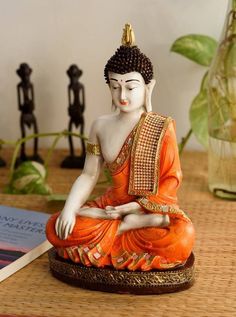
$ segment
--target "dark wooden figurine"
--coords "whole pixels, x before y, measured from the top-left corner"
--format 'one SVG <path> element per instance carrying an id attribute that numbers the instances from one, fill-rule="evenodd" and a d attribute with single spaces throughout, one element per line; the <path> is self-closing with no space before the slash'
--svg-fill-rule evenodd
<path id="1" fill-rule="evenodd" d="M 0 157 L 0 167 L 2 167 L 6 166 L 6 162 Z"/>
<path id="2" fill-rule="evenodd" d="M 84 120 L 83 113 L 85 109 L 85 97 L 84 86 L 79 81 L 79 79 L 83 73 L 81 69 L 80 70 L 76 64 L 72 64 L 67 71 L 67 75 L 69 76 L 70 80 L 68 87 L 68 98 L 69 102 L 68 113 L 70 118 L 68 130 L 72 133 L 73 124 L 76 128 L 80 127 L 80 132 L 83 136 L 84 130 Z M 82 147 L 80 156 L 76 156 L 75 154 L 73 140 L 71 134 L 68 138 L 69 142 L 70 154 L 69 156 L 65 158 L 61 164 L 61 167 L 66 168 L 83 168 L 85 159 L 85 143 L 83 139 L 81 139 L 81 143 Z"/>
<path id="3" fill-rule="evenodd" d="M 16 72 L 19 76 L 21 78 L 21 82 L 17 85 L 18 105 L 19 109 L 21 112 L 20 121 L 21 135 L 22 139 L 26 137 L 26 127 L 31 128 L 33 125 L 33 133 L 37 134 L 38 130 L 36 118 L 33 112 L 34 110 L 34 90 L 33 85 L 30 81 L 30 77 L 32 70 L 27 63 L 21 63 L 19 68 Z M 25 161 L 30 160 L 36 161 L 41 163 L 43 162 L 42 158 L 38 155 L 38 138 L 34 138 L 33 156 L 27 156 L 26 154 L 25 147 L 25 143 L 22 144 L 21 147 L 20 157 L 16 160 L 16 165 L 18 165 Z"/>

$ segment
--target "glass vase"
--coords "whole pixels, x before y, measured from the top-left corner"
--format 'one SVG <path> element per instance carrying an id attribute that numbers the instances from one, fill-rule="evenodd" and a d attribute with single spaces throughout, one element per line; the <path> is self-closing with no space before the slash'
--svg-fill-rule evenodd
<path id="1" fill-rule="evenodd" d="M 223 31 L 217 50 L 209 71 L 208 90 L 208 101 L 209 105 L 208 116 L 209 146 L 208 161 L 209 185 L 210 191 L 219 197 L 231 199 L 236 199 L 236 0 L 230 0 Z"/>

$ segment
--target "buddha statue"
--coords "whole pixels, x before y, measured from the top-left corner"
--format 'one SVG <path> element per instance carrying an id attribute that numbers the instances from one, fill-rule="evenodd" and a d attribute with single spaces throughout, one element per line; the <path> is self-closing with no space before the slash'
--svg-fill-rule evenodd
<path id="1" fill-rule="evenodd" d="M 140 271 L 163 270 L 175 268 L 184 264 L 190 256 L 194 242 L 194 230 L 192 222 L 184 211 L 179 207 L 177 199 L 177 191 L 181 183 L 182 177 L 175 130 L 175 121 L 171 118 L 152 112 L 151 96 L 155 83 L 153 76 L 153 67 L 151 62 L 134 43 L 134 35 L 130 25 L 126 25 L 121 45 L 107 62 L 104 73 L 106 82 L 111 92 L 112 104 L 116 111 L 98 118 L 93 123 L 90 132 L 84 169 L 73 185 L 63 209 L 60 213 L 52 215 L 47 224 L 46 232 L 48 240 L 53 244 L 59 257 L 78 263 L 86 267 L 109 268 L 128 271 Z M 101 196 L 89 202 L 88 199 L 98 180 L 103 164 L 109 169 L 114 184 Z"/>

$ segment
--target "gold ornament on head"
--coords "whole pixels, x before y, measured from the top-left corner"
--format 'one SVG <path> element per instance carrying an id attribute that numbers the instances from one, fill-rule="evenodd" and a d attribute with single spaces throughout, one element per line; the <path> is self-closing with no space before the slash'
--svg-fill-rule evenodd
<path id="1" fill-rule="evenodd" d="M 125 26 L 123 30 L 122 43 L 123 46 L 127 46 L 129 47 L 134 46 L 135 42 L 135 37 L 131 24 L 127 24 L 129 23 L 125 24 Z"/>

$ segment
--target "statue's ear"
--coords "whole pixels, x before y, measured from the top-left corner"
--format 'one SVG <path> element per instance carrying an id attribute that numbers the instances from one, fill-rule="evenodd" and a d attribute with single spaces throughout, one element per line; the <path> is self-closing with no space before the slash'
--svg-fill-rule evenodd
<path id="1" fill-rule="evenodd" d="M 147 83 L 147 88 L 150 92 L 151 94 L 152 92 L 152 91 L 156 83 L 156 80 L 154 79 L 152 79 L 148 85 Z"/>
<path id="2" fill-rule="evenodd" d="M 146 110 L 147 112 L 151 112 L 152 110 L 151 98 L 153 89 L 155 85 L 156 81 L 157 80 L 153 79 L 146 85 L 146 97 L 145 104 Z"/>

